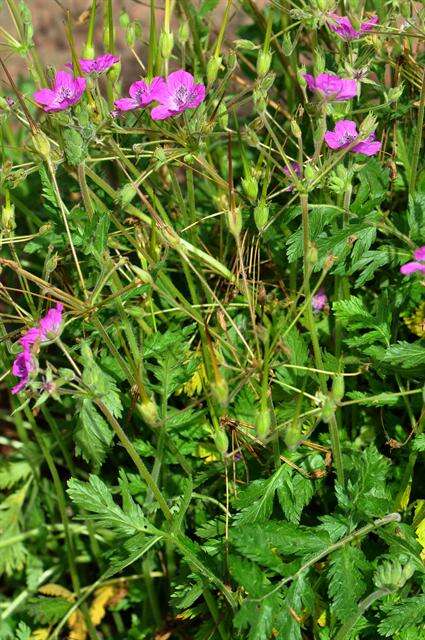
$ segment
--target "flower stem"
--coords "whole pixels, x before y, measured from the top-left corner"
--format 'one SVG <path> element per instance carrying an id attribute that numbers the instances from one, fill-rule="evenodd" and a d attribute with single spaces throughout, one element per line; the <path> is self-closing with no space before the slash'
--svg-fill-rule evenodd
<path id="1" fill-rule="evenodd" d="M 413 152 L 409 184 L 409 191 L 411 194 L 415 191 L 419 156 L 422 142 L 422 138 L 425 109 L 425 68 L 423 74 L 421 92 L 418 116 L 418 120 Z"/>

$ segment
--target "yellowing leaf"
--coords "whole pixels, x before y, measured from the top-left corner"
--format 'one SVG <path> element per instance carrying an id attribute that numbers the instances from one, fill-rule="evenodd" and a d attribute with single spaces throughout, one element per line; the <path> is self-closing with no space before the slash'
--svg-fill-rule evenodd
<path id="1" fill-rule="evenodd" d="M 327 622 L 327 615 L 326 610 L 323 610 L 317 620 L 317 622 L 318 626 L 322 627 L 322 628 L 326 626 Z"/>
<path id="2" fill-rule="evenodd" d="M 60 585 L 53 583 L 48 583 L 43 585 L 39 588 L 39 592 L 45 595 L 55 597 L 60 597 L 70 602 L 75 602 L 75 595 L 70 591 L 64 587 Z"/>
<path id="3" fill-rule="evenodd" d="M 197 446 L 197 455 L 205 461 L 203 462 L 209 463 L 221 460 L 221 456 L 214 444 L 202 443 Z"/>
<path id="4" fill-rule="evenodd" d="M 82 614 L 79 610 L 75 610 L 69 617 L 68 621 L 68 625 L 70 629 L 68 640 L 86 640 L 87 636 L 87 628 Z"/>
<path id="5" fill-rule="evenodd" d="M 50 628 L 42 628 L 35 630 L 32 634 L 30 638 L 30 640 L 47 640 L 50 632 Z"/>
<path id="6" fill-rule="evenodd" d="M 114 595 L 115 591 L 114 586 L 108 585 L 100 588 L 95 592 L 94 597 L 92 604 L 90 608 L 90 617 L 94 625 L 95 626 L 99 625 L 105 615 L 106 611 L 106 607 L 109 602 Z"/>
<path id="7" fill-rule="evenodd" d="M 420 523 L 416 529 L 416 534 L 418 541 L 422 547 L 421 555 L 421 559 L 425 561 L 425 517 Z"/>

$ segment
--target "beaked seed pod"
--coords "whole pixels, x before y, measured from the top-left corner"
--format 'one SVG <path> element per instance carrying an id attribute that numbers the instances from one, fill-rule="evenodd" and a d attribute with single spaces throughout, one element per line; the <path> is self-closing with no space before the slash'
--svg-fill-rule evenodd
<path id="1" fill-rule="evenodd" d="M 166 60 L 170 58 L 173 48 L 174 44 L 174 40 L 173 35 L 171 32 L 162 31 L 160 35 L 159 46 L 162 58 Z"/>
<path id="2" fill-rule="evenodd" d="M 335 402 L 340 402 L 344 396 L 345 390 L 345 386 L 344 379 L 343 375 L 339 374 L 334 377 L 332 388 L 332 394 Z"/>
<path id="3" fill-rule="evenodd" d="M 222 57 L 214 55 L 209 60 L 207 64 L 207 78 L 208 84 L 212 84 L 216 80 L 222 61 Z"/>
<path id="4" fill-rule="evenodd" d="M 242 179 L 242 185 L 245 192 L 248 197 L 251 201 L 256 201 L 258 194 L 258 182 L 255 177 L 251 174 Z"/>
<path id="5" fill-rule="evenodd" d="M 148 425 L 152 427 L 156 427 L 158 423 L 158 409 L 155 401 L 151 398 L 143 401 L 137 405 L 139 412 L 142 418 Z"/>

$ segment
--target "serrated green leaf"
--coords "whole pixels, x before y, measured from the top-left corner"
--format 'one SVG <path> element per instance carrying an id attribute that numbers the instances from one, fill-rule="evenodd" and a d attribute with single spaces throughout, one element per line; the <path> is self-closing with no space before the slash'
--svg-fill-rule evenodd
<path id="1" fill-rule="evenodd" d="M 401 633 L 410 628 L 415 628 L 418 640 L 425 632 L 425 595 L 418 595 L 409 598 L 404 601 L 397 604 L 392 608 L 386 618 L 379 624 L 378 629 L 381 636 L 394 638 L 396 634 Z"/>
<path id="2" fill-rule="evenodd" d="M 386 350 L 384 358 L 385 362 L 405 368 L 411 368 L 425 365 L 425 348 L 419 340 L 413 343 L 409 343 L 405 341 L 400 341 L 395 344 L 389 346 Z"/>
<path id="3" fill-rule="evenodd" d="M 83 399 L 80 408 L 77 428 L 75 432 L 75 441 L 77 446 L 77 450 L 87 461 L 92 462 L 96 469 L 100 467 L 106 456 L 113 438 L 113 433 L 107 422 L 99 412 L 93 403 L 88 399 Z"/>
<path id="4" fill-rule="evenodd" d="M 367 562 L 365 557 L 360 549 L 352 546 L 346 545 L 331 555 L 330 560 L 330 565 L 328 573 L 329 577 L 329 594 L 332 600 L 332 610 L 334 614 L 340 621 L 344 621 L 357 610 L 357 602 L 364 593 L 366 589 L 366 583 L 364 579 L 364 572 L 367 567 Z"/>

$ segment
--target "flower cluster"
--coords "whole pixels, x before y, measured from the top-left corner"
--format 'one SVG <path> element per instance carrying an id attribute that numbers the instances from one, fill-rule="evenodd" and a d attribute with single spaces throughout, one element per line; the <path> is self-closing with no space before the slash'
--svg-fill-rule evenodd
<path id="1" fill-rule="evenodd" d="M 114 104 L 117 113 L 143 108 L 154 102 L 159 103 L 151 111 L 152 120 L 161 120 L 178 115 L 187 110 L 196 108 L 204 101 L 206 92 L 205 87 L 202 83 L 197 84 L 191 74 L 184 70 L 179 70 L 170 74 L 167 78 L 155 77 L 149 82 L 142 80 L 134 82 L 129 88 L 129 97 L 116 100 Z M 80 100 L 88 84 L 84 77 L 77 77 L 66 71 L 60 71 L 56 73 L 53 87 L 40 89 L 33 94 L 34 100 L 47 112 L 52 112 L 65 110 L 74 105 Z M 104 54 L 92 60 L 80 59 L 79 64 L 82 71 L 89 75 L 98 75 L 105 72 L 118 62 L 119 58 L 111 54 Z M 72 70 L 73 65 L 69 62 L 66 66 Z"/>
<path id="2" fill-rule="evenodd" d="M 23 390 L 28 383 L 30 375 L 37 367 L 37 362 L 33 351 L 40 345 L 55 339 L 60 335 L 62 323 L 62 317 L 63 305 L 58 302 L 53 308 L 49 310 L 36 326 L 31 328 L 20 338 L 19 343 L 23 349 L 17 356 L 12 366 L 12 374 L 21 379 L 12 389 L 12 393 L 15 394 Z"/>

